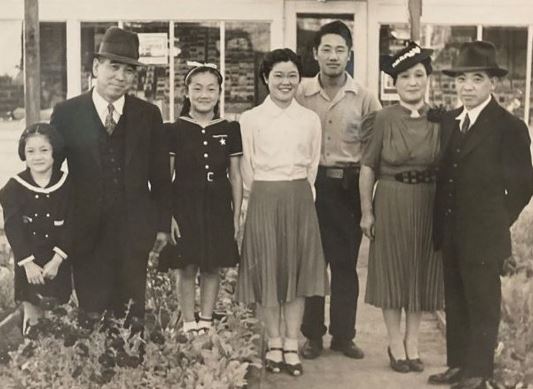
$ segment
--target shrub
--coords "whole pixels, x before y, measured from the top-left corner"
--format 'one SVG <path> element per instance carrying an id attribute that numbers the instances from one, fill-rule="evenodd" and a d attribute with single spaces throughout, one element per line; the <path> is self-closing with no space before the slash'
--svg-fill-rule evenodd
<path id="1" fill-rule="evenodd" d="M 207 334 L 189 340 L 179 331 L 181 319 L 173 289 L 173 281 L 169 275 L 150 272 L 147 294 L 147 313 L 145 319 L 143 335 L 135 329 L 135 323 L 127 327 L 124 320 L 114 320 L 103 317 L 88 330 L 79 325 L 77 308 L 72 303 L 47 312 L 46 317 L 30 330 L 29 339 L 15 351 L 10 353 L 10 360 L 6 366 L 0 368 L 0 376 L 4 377 L 3 387 L 26 388 L 58 387 L 73 388 L 203 388 L 226 389 L 243 387 L 246 383 L 246 374 L 250 366 L 259 366 L 257 324 L 250 311 L 234 303 L 229 296 L 235 281 L 235 272 L 229 271 L 222 283 L 219 309 L 223 310 L 225 316 L 215 322 L 213 329 Z"/>
<path id="2" fill-rule="evenodd" d="M 533 253 L 533 204 L 530 204 L 524 211 L 519 219 L 512 228 L 514 272 L 510 275 L 502 278 L 502 316 L 499 335 L 499 342 L 496 354 L 496 366 L 495 377 L 500 386 L 507 388 L 525 388 L 533 387 Z"/>

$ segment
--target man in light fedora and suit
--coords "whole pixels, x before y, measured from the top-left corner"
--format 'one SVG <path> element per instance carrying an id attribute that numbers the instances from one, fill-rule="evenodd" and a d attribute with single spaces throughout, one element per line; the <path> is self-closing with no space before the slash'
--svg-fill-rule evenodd
<path id="1" fill-rule="evenodd" d="M 145 290 L 148 256 L 151 249 L 157 252 L 167 243 L 170 229 L 170 172 L 161 116 L 158 107 L 127 94 L 134 81 L 137 67 L 143 65 L 138 60 L 139 41 L 136 34 L 113 26 L 106 31 L 101 45 L 93 61 L 93 73 L 96 83 L 90 91 L 56 105 L 50 122 L 63 135 L 66 145 L 66 158 L 73 187 L 73 246 L 76 252 L 72 255 L 75 288 L 81 309 L 93 318 L 106 311 L 122 317 L 130 300 L 129 317 L 144 318 Z"/>
<path id="2" fill-rule="evenodd" d="M 443 250 L 444 269 L 447 352 L 447 371 L 429 376 L 429 382 L 435 384 L 452 384 L 452 389 L 472 389 L 485 388 L 493 373 L 493 362 L 500 318 L 501 289 L 500 278 L 505 259 L 511 256 L 510 227 L 528 203 L 533 192 L 533 176 L 528 128 L 524 123 L 501 107 L 492 95 L 499 77 L 505 76 L 507 71 L 497 65 L 495 46 L 483 40 L 462 44 L 455 66 L 442 72 L 455 78 L 456 91 L 463 106 L 445 115 L 441 128 L 441 148 L 443 152 L 438 180 L 435 214 L 435 244 Z"/>

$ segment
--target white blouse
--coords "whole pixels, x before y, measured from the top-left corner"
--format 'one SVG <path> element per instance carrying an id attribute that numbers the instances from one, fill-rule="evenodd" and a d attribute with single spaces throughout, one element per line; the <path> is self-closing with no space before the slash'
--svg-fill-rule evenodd
<path id="1" fill-rule="evenodd" d="M 241 164 L 241 169 L 245 190 L 250 191 L 253 180 L 264 181 L 287 181 L 301 179 L 308 179 L 314 194 L 314 186 L 320 157 L 321 135 L 321 123 L 317 114 L 301 105 L 293 99 L 291 103 L 287 108 L 283 109 L 277 106 L 268 95 L 264 102 L 260 105 L 243 113 L 240 118 L 243 147 L 243 158 Z"/>

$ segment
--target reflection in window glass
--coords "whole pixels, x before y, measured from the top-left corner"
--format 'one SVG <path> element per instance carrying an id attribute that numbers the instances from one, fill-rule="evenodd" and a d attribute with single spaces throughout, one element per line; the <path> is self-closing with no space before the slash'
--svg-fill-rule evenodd
<path id="1" fill-rule="evenodd" d="M 105 32 L 109 27 L 118 25 L 116 23 L 108 22 L 82 22 L 81 25 L 81 90 L 85 91 L 89 90 L 91 86 L 92 66 L 94 53 L 98 51 L 100 45 Z"/>
<path id="2" fill-rule="evenodd" d="M 40 22 L 40 59 L 41 81 L 41 109 L 51 110 L 59 102 L 65 100 L 67 87 L 66 76 L 66 23 L 62 22 Z"/>
<path id="3" fill-rule="evenodd" d="M 460 47 L 463 43 L 476 40 L 477 32 L 476 26 L 429 26 L 431 47 L 434 51 L 432 58 L 433 73 L 431 80 L 429 91 L 429 101 L 434 104 L 439 105 L 443 105 L 448 109 L 456 108 L 459 104 L 456 94 L 454 80 L 450 77 L 443 74 L 440 70 L 451 68 L 454 63 L 459 52 Z"/>
<path id="4" fill-rule="evenodd" d="M 158 106 L 160 109 L 164 120 L 169 120 L 169 70 L 167 53 L 168 41 L 168 34 L 169 26 L 168 22 L 124 22 L 124 29 L 135 32 L 139 34 L 140 45 L 139 52 L 141 56 L 140 61 L 148 65 L 138 67 L 136 81 L 131 93 Z M 164 47 L 164 53 L 159 52 L 161 47 Z"/>
<path id="5" fill-rule="evenodd" d="M 379 51 L 380 55 L 391 55 L 402 49 L 410 38 L 410 32 L 408 24 L 395 24 L 393 25 L 381 25 L 380 30 Z M 396 102 L 399 98 L 396 92 L 396 89 L 393 83 L 393 79 L 388 75 L 380 71 L 379 82 L 379 98 L 383 106 L 391 105 Z"/>
<path id="6" fill-rule="evenodd" d="M 22 68 L 22 21 L 0 21 L 0 50 L 2 53 L 2 59 L 0 62 L 0 121 L 16 119 L 22 118 L 24 114 L 24 76 Z"/>
<path id="7" fill-rule="evenodd" d="M 186 91 L 184 83 L 184 77 L 191 67 L 187 65 L 187 61 L 194 61 L 202 63 L 211 63 L 220 68 L 220 27 L 218 22 L 211 22 L 184 23 L 175 23 L 174 32 L 174 52 L 175 96 L 174 101 L 176 117 L 180 116 Z"/>
<path id="8" fill-rule="evenodd" d="M 297 53 L 301 56 L 303 64 L 303 77 L 313 77 L 318 73 L 319 69 L 318 65 L 313 55 L 313 40 L 315 32 L 319 30 L 321 26 L 328 23 L 336 20 L 340 20 L 346 24 L 353 33 L 354 23 L 353 14 L 297 14 Z M 353 76 L 354 72 L 354 60 L 352 51 L 346 70 Z M 352 42 L 356 38 L 352 36 Z"/>
<path id="9" fill-rule="evenodd" d="M 258 23 L 232 22 L 226 23 L 225 68 L 225 116 L 231 117 L 257 105 L 264 99 L 268 92 L 259 77 L 259 67 L 263 57 L 270 47 L 270 23 Z"/>
<path id="10" fill-rule="evenodd" d="M 502 78 L 499 84 L 495 94 L 500 104 L 508 110 L 520 118 L 524 117 L 525 88 L 526 80 L 527 37 L 527 27 L 483 27 L 483 39 L 490 41 L 495 44 L 497 51 L 497 62 L 499 66 L 506 68 L 509 72 L 507 76 Z"/>

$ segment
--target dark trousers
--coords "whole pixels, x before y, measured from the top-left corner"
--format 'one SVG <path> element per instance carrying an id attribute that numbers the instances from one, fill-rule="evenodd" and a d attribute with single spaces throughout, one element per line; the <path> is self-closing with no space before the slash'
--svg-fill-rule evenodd
<path id="1" fill-rule="evenodd" d="M 357 304 L 359 292 L 359 283 L 356 269 L 357 263 L 357 257 L 362 236 L 362 232 L 359 225 L 361 217 L 360 200 L 357 174 L 351 175 L 348 179 L 330 178 L 326 176 L 324 169 L 320 167 L 316 183 L 316 205 L 322 242 L 326 261 L 330 268 L 331 277 L 330 320 L 329 332 L 338 342 L 349 341 L 354 338 Z M 324 322 L 324 297 L 314 296 L 306 299 L 301 331 L 306 338 L 318 340 L 325 334 L 327 329 Z"/>
<path id="2" fill-rule="evenodd" d="M 75 288 L 80 307 L 83 311 L 93 313 L 102 313 L 106 311 L 118 317 L 124 317 L 127 307 L 131 300 L 132 304 L 129 310 L 129 316 L 134 316 L 141 319 L 144 317 L 145 305 L 146 271 L 148 253 L 135 253 L 129 248 L 124 213 L 119 207 L 111 207 L 104 212 L 96 241 L 93 250 L 78 257 L 73 268 Z"/>
<path id="3" fill-rule="evenodd" d="M 443 250 L 444 256 L 444 275 L 446 326 L 447 350 L 447 363 L 449 367 L 458 367 L 464 369 L 466 377 L 492 377 L 494 352 L 496 346 L 500 316 L 501 295 L 500 266 L 496 261 L 481 263 L 470 263 L 467 258 L 462 258 L 455 245 L 451 243 Z"/>

